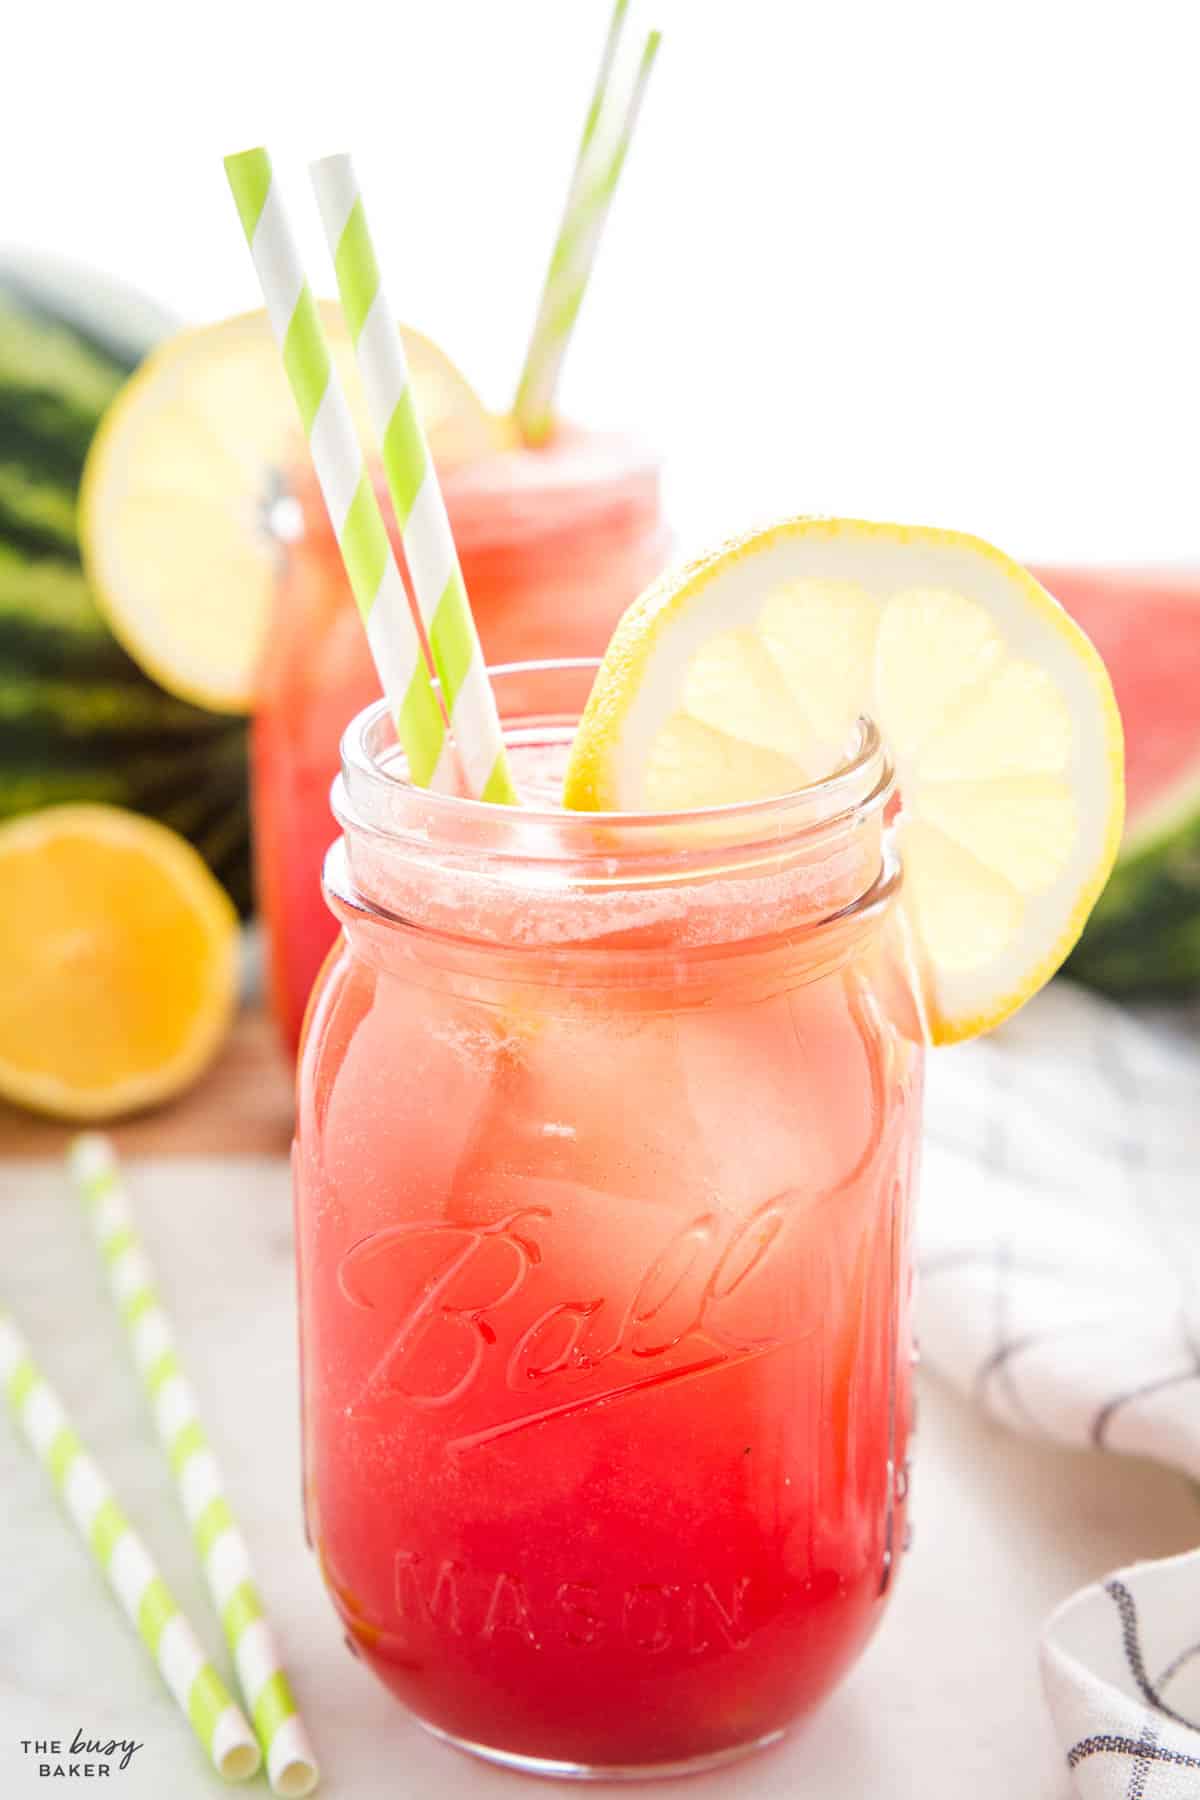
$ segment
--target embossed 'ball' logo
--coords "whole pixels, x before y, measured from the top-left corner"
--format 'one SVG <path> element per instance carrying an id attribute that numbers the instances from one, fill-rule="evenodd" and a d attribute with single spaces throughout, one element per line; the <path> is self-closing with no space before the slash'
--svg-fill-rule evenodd
<path id="1" fill-rule="evenodd" d="M 694 1216 L 657 1245 L 621 1300 L 602 1295 L 564 1297 L 542 1306 L 531 1298 L 531 1275 L 539 1269 L 546 1287 L 541 1241 L 553 1215 L 546 1206 L 526 1205 L 488 1222 L 409 1221 L 379 1230 L 360 1240 L 342 1258 L 337 1281 L 347 1302 L 389 1322 L 388 1340 L 364 1383 L 362 1403 L 396 1401 L 425 1412 L 450 1411 L 471 1394 L 487 1369 L 512 1393 L 539 1395 L 537 1408 L 452 1438 L 446 1447 L 456 1453 L 559 1414 L 580 1411 L 618 1396 L 763 1354 L 795 1339 L 797 1331 L 758 1333 L 765 1309 L 754 1302 L 757 1281 L 793 1210 L 793 1196 L 783 1194 L 734 1224 L 712 1211 Z M 595 1375 L 615 1359 L 626 1363 L 629 1378 L 598 1387 Z M 657 1365 L 645 1374 L 627 1367 L 639 1363 Z"/>

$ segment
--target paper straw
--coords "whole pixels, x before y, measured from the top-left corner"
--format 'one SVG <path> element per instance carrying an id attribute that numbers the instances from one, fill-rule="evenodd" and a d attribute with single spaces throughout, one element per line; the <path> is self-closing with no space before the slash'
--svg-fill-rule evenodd
<path id="1" fill-rule="evenodd" d="M 559 230 L 548 269 L 514 405 L 514 416 L 525 442 L 535 445 L 545 441 L 553 427 L 554 400 L 566 352 L 588 283 L 661 40 L 657 30 L 648 35 L 621 124 L 611 149 L 595 174 L 588 167 L 600 157 L 587 154 L 596 135 L 610 79 L 613 54 L 624 10 L 618 0 Z"/>
<path id="2" fill-rule="evenodd" d="M 68 1159 L 105 1266 L 113 1299 L 124 1324 L 216 1610 L 232 1653 L 242 1695 L 251 1715 L 274 1791 L 288 1800 L 309 1794 L 317 1784 L 318 1768 L 255 1583 L 247 1546 L 234 1518 L 220 1470 L 199 1420 L 194 1394 L 180 1366 L 174 1335 L 159 1296 L 111 1146 L 104 1138 L 88 1134 L 74 1141 Z"/>
<path id="3" fill-rule="evenodd" d="M 375 663 L 414 783 L 429 786 L 445 747 L 445 724 L 431 684 L 420 640 L 346 400 L 265 149 L 257 148 L 225 158 L 225 167 L 312 456 L 313 462 Z"/>
<path id="4" fill-rule="evenodd" d="M 608 31 L 572 172 L 568 195 L 568 207 L 586 166 L 587 155 L 597 130 L 604 109 L 620 36 L 630 0 L 615 0 Z"/>
<path id="5" fill-rule="evenodd" d="M 506 757 L 501 728 L 437 475 L 416 410 L 400 332 L 384 291 L 351 158 L 336 154 L 312 164 L 311 173 L 336 270 L 343 310 L 358 359 L 368 404 L 381 446 L 383 466 L 400 531 L 410 577 L 471 797 L 511 804 L 517 799 Z"/>
<path id="6" fill-rule="evenodd" d="M 533 381 L 538 366 L 535 353 L 544 340 L 551 291 L 560 265 L 560 250 L 568 222 L 574 215 L 587 165 L 589 151 L 605 109 L 620 36 L 628 8 L 628 0 L 615 0 L 610 22 L 569 183 L 559 229 L 539 300 L 539 307 L 521 375 L 513 410 L 514 418 L 526 442 L 541 441 L 548 433 L 552 422 L 548 407 L 541 407 L 534 419 Z"/>
<path id="7" fill-rule="evenodd" d="M 242 1781 L 256 1774 L 262 1761 L 255 1736 L 206 1655 L 192 1627 L 176 1603 L 151 1556 L 120 1507 L 110 1485 L 80 1441 L 61 1402 L 32 1361 L 25 1340 L 9 1316 L 0 1309 L 0 1383 L 27 1440 L 50 1475 L 68 1514 L 155 1662 L 157 1668 L 217 1771 L 228 1781 Z"/>

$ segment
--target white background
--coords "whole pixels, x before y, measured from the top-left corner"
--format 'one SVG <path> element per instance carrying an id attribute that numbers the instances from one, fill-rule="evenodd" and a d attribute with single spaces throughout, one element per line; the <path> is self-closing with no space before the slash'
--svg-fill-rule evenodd
<path id="1" fill-rule="evenodd" d="M 564 407 L 579 418 L 634 425 L 667 455 L 672 512 L 688 543 L 772 513 L 822 509 L 975 528 L 1021 556 L 1200 559 L 1197 357 L 1200 127 L 1194 5 L 1150 0 L 635 0 L 630 52 L 647 24 L 662 23 L 666 39 L 565 376 Z M 403 314 L 439 338 L 494 404 L 510 398 L 607 18 L 609 0 L 347 0 L 320 8 L 293 0 L 214 0 L 185 9 L 137 0 L 25 4 L 5 20 L 3 239 L 74 253 L 118 271 L 197 320 L 258 304 L 252 269 L 223 180 L 222 153 L 267 141 L 303 224 L 318 288 L 331 286 L 304 169 L 308 158 L 341 147 L 356 152 L 390 290 Z"/>

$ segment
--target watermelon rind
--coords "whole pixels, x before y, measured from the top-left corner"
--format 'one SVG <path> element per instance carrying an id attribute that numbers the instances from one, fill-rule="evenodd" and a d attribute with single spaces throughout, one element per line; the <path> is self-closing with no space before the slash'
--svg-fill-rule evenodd
<path id="1" fill-rule="evenodd" d="M 1086 984 L 1118 998 L 1178 997 L 1200 985 L 1200 769 L 1183 777 L 1132 825 L 1111 876 L 1065 969 Z"/>
<path id="2" fill-rule="evenodd" d="M 128 374 L 138 365 L 152 345 L 179 327 L 179 317 L 125 281 L 57 254 L 25 249 L 0 251 L 0 290 L 7 290 L 25 310 L 42 319 L 60 324 L 78 341 Z"/>
<path id="3" fill-rule="evenodd" d="M 156 816 L 192 840 L 244 912 L 251 902 L 245 723 L 185 702 L 159 688 L 120 647 L 96 605 L 80 564 L 76 535 L 77 490 L 87 452 L 102 414 L 150 347 L 175 324 L 170 316 L 120 283 L 52 257 L 0 254 L 0 820 L 71 801 L 100 801 Z"/>

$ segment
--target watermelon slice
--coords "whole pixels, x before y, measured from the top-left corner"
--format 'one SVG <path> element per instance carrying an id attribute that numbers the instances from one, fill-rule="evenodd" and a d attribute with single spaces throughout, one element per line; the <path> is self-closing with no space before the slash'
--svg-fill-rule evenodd
<path id="1" fill-rule="evenodd" d="M 1066 969 L 1078 978 L 1114 995 L 1178 995 L 1200 985 L 1200 569 L 1092 569 L 1077 567 L 1037 567 L 1033 573 L 1087 631 L 1110 671 L 1126 734 L 1127 831 L 1117 866 Z"/>

